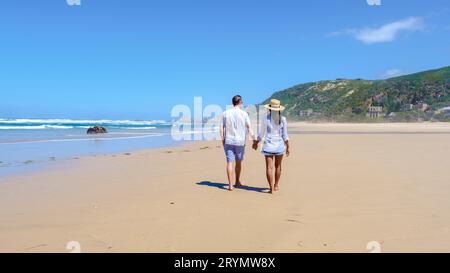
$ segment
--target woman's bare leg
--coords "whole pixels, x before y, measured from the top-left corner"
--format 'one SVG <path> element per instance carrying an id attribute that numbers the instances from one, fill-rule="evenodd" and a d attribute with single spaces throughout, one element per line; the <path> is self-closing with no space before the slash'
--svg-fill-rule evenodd
<path id="1" fill-rule="evenodd" d="M 279 189 L 279 183 L 281 175 L 282 167 L 281 168 L 283 157 L 283 155 L 279 155 L 281 156 L 275 156 L 275 176 L 274 191 L 278 191 Z"/>
<path id="2" fill-rule="evenodd" d="M 265 157 L 266 167 L 266 174 L 267 180 L 269 184 L 270 189 L 269 193 L 271 193 L 272 195 L 274 188 L 274 175 L 273 171 L 274 161 L 273 156 L 267 156 Z"/>

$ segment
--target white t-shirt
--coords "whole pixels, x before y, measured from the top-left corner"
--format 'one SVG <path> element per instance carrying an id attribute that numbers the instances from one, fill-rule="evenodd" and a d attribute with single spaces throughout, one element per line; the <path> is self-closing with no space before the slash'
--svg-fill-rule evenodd
<path id="1" fill-rule="evenodd" d="M 233 107 L 233 108 L 226 110 L 223 114 L 224 133 L 225 139 L 225 144 L 239 146 L 244 146 L 246 141 L 247 130 L 247 126 L 250 127 L 250 119 L 248 113 L 238 107 Z"/>

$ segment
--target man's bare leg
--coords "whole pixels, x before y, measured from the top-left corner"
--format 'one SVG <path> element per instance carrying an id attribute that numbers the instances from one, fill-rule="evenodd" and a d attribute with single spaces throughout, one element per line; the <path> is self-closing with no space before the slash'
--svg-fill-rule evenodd
<path id="1" fill-rule="evenodd" d="M 233 178 L 233 162 L 227 162 L 227 174 L 229 185 L 229 191 L 233 191 L 233 186 L 232 182 Z"/>
<path id="2" fill-rule="evenodd" d="M 240 178 L 242 166 L 242 161 L 238 161 L 236 162 L 235 171 L 235 176 L 236 180 L 235 187 L 243 186 L 243 184 L 241 182 Z"/>

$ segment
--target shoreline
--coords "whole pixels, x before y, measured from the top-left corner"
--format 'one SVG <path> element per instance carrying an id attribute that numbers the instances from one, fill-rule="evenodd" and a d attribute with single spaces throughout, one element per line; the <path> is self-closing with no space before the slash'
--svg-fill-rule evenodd
<path id="1" fill-rule="evenodd" d="M 126 131 L 120 132 L 114 131 L 108 134 L 96 136 L 83 134 L 78 131 L 75 133 L 63 131 L 59 132 L 38 132 L 37 135 L 38 140 L 34 139 L 33 132 L 26 132 L 27 141 L 21 139 L 17 142 L 9 142 L 8 138 L 8 134 L 2 136 L 7 142 L 0 144 L 0 178 L 12 174 L 24 172 L 33 172 L 53 166 L 55 162 L 68 161 L 88 156 L 93 156 L 117 154 L 137 151 L 145 148 L 175 146 L 180 144 L 171 138 L 169 131 L 165 132 L 131 132 Z M 16 135 L 10 133 L 12 138 Z M 25 138 L 19 134 L 20 138 Z"/>
<path id="2" fill-rule="evenodd" d="M 5 166 L 2 168 L 15 168 L 18 170 L 13 172 L 9 173 L 0 174 L 0 183 L 4 180 L 13 179 L 22 175 L 32 175 L 63 168 L 69 168 L 75 165 L 79 162 L 98 158 L 106 158 L 111 157 L 113 158 L 124 155 L 127 156 L 137 153 L 144 153 L 146 152 L 162 150 L 180 147 L 187 145 L 192 141 L 183 141 L 181 142 L 166 146 L 152 147 L 141 149 L 143 148 L 132 149 L 121 152 L 115 152 L 93 155 L 80 155 L 68 158 L 60 158 L 50 159 L 46 161 L 33 161 L 29 163 L 24 162 L 20 163 L 22 165 L 10 166 Z M 40 165 L 39 167 L 36 165 Z"/>
<path id="3" fill-rule="evenodd" d="M 306 122 L 293 122 L 289 123 L 289 130 L 290 134 L 340 134 L 344 135 L 373 134 L 450 134 L 450 123 L 440 122 L 401 123 L 317 123 L 305 121 Z M 67 165 L 76 160 L 81 160 L 85 158 L 108 156 L 117 156 L 121 154 L 127 154 L 146 151 L 150 151 L 155 149 L 174 148 L 180 145 L 186 145 L 194 141 L 188 141 L 174 142 L 170 144 L 160 146 L 145 148 L 126 149 L 120 152 L 107 152 L 102 154 L 92 155 L 77 155 L 72 157 L 62 158 L 58 158 L 51 156 L 46 160 L 35 161 L 30 159 L 20 162 L 16 162 L 14 166 L 0 166 L 0 168 L 14 168 L 18 171 L 7 172 L 3 174 L 0 173 L 0 182 L 20 174 L 25 173 L 29 175 L 60 167 L 63 168 Z M 111 141 L 116 139 L 110 137 L 101 140 Z M 348 127 L 360 129 L 355 131 L 348 130 Z M 73 141 L 70 139 L 65 140 L 56 140 L 59 141 Z M 46 140 L 45 142 L 51 142 L 54 140 Z M 88 139 L 93 142 L 96 139 Z M 22 144 L 20 142 L 11 144 Z M 37 167 L 35 164 L 42 165 Z M 124 139 L 130 139 L 129 136 Z M 41 141 L 31 142 L 36 143 Z M 0 163 L 5 164 L 5 161 Z"/>

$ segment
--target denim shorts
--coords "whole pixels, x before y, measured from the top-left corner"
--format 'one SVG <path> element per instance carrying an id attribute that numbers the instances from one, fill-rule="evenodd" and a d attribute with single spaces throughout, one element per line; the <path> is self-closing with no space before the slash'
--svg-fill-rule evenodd
<path id="1" fill-rule="evenodd" d="M 260 152 L 265 156 L 280 156 L 284 155 L 284 151 L 280 153 L 274 153 L 262 151 Z"/>
<path id="2" fill-rule="evenodd" d="M 285 144 L 282 140 L 276 141 L 266 140 L 264 143 L 263 147 L 261 152 L 266 156 L 279 156 L 284 155 L 286 148 Z"/>
<path id="3" fill-rule="evenodd" d="M 224 149 L 227 161 L 228 162 L 240 162 L 244 160 L 245 148 L 245 146 L 240 146 L 225 144 Z"/>

